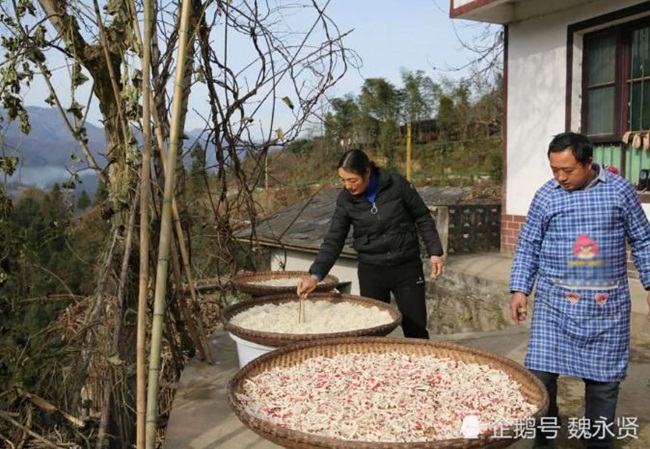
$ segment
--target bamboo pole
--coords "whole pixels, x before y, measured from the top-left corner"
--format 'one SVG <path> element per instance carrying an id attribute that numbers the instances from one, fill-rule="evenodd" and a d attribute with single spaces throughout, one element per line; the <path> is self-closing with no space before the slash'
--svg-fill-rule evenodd
<path id="1" fill-rule="evenodd" d="M 172 200 L 173 220 L 176 237 L 181 256 L 182 266 L 185 270 L 188 286 L 192 301 L 192 309 L 188 305 L 184 298 L 185 291 L 180 273 L 179 263 L 175 255 L 171 258 L 176 288 L 179 295 L 180 307 L 187 327 L 197 351 L 199 359 L 211 363 L 215 361 L 206 335 L 201 316 L 193 317 L 192 310 L 200 310 L 199 302 L 196 294 L 197 290 L 193 279 L 189 257 L 185 241 L 178 208 L 175 196 Z M 167 155 L 156 108 L 154 100 L 150 95 L 148 100 L 143 94 L 143 99 L 149 112 L 146 116 L 152 120 L 155 128 L 158 147 L 162 156 L 160 160 L 163 169 L 163 173 L 166 177 L 166 166 L 165 159 Z M 185 69 L 183 84 L 184 88 L 183 99 L 181 103 L 181 126 L 185 123 L 189 93 L 191 70 Z M 140 45 L 143 46 L 142 38 L 139 33 L 139 29 L 136 25 L 136 37 Z M 147 49 L 150 58 L 152 36 L 149 34 Z M 143 125 L 143 134 L 146 126 L 150 128 L 150 121 Z M 151 91 L 150 83 L 145 84 L 149 92 Z M 135 12 L 135 4 L 131 1 L 131 8 Z M 150 143 L 149 138 L 146 145 Z M 145 109 L 143 106 L 143 114 Z"/>
<path id="2" fill-rule="evenodd" d="M 200 314 L 194 317 L 185 297 L 185 289 L 183 285 L 178 258 L 174 255 L 172 262 L 177 293 L 181 312 L 184 318 L 186 325 L 197 351 L 199 359 L 213 364 L 214 359 L 207 339 Z M 185 270 L 188 286 L 192 300 L 192 308 L 200 312 L 200 308 L 192 275 L 189 255 L 187 250 L 177 201 L 175 196 L 172 200 L 173 225 L 181 257 L 182 266 Z M 186 69 L 183 78 L 183 98 L 181 102 L 180 126 L 184 125 L 189 97 L 189 87 L 191 83 L 191 71 Z M 169 171 L 165 162 L 164 148 L 160 148 L 163 155 L 161 159 L 163 172 L 167 177 Z M 186 57 L 187 62 L 191 59 Z"/>
<path id="3" fill-rule="evenodd" d="M 181 269 L 178 259 L 175 255 L 172 261 L 172 267 L 175 274 L 175 281 L 181 309 L 189 332 L 196 347 L 199 359 L 203 360 L 209 363 L 213 363 L 214 359 L 205 332 L 202 319 L 200 315 L 196 317 L 196 322 L 195 324 L 191 310 L 185 298 L 185 289 L 180 275 Z M 181 223 L 176 201 L 174 200 L 172 205 L 173 213 L 173 225 L 182 264 L 185 270 L 188 286 L 192 300 L 192 305 L 194 309 L 199 310 L 199 305 L 195 285 L 191 271 L 189 256 L 184 239 L 184 234 Z M 163 169 L 166 174 L 168 172 L 164 169 L 166 164 L 163 164 Z"/>
<path id="4" fill-rule="evenodd" d="M 172 201 L 173 222 L 176 238 L 181 257 L 182 266 L 185 270 L 188 286 L 192 300 L 192 309 L 190 307 L 185 299 L 185 289 L 182 282 L 181 268 L 175 251 L 170 258 L 174 282 L 178 296 L 181 313 L 197 352 L 197 358 L 213 364 L 214 358 L 204 328 L 201 316 L 192 316 L 192 310 L 199 310 L 200 306 L 196 294 L 198 290 L 193 280 L 190 262 L 180 218 L 180 214 L 174 197 Z M 160 123 L 153 103 L 151 108 L 156 137 L 161 154 L 161 163 L 164 177 L 168 172 L 165 160 L 168 156 L 164 146 L 164 140 L 160 131 Z M 173 252 L 174 247 L 171 246 Z"/>
<path id="5" fill-rule="evenodd" d="M 179 33 L 179 40 L 173 97 L 167 174 L 165 178 L 164 194 L 155 288 L 151 348 L 150 355 L 146 421 L 146 449 L 155 449 L 159 382 L 162 332 L 165 309 L 165 301 L 169 261 L 170 243 L 172 232 L 172 205 L 175 187 L 175 178 L 176 158 L 179 145 L 180 131 L 180 116 L 182 112 L 183 76 L 185 69 L 186 59 L 185 55 L 189 39 L 189 28 L 191 8 L 191 0 L 182 0 L 182 6 Z"/>
<path id="6" fill-rule="evenodd" d="M 188 287 L 191 297 L 193 310 L 200 310 L 199 300 L 196 294 L 197 290 L 192 274 L 189 255 L 184 237 L 184 232 L 181 224 L 180 215 L 175 196 L 172 200 L 173 221 L 176 237 L 181 257 L 182 265 L 185 270 Z M 188 307 L 184 297 L 181 297 L 181 309 L 186 319 L 186 324 L 200 359 L 210 363 L 215 361 L 206 335 L 201 316 L 195 317 L 197 330 L 191 312 Z M 161 125 L 154 99 L 151 97 L 149 105 L 157 142 L 161 155 L 160 159 L 164 176 L 166 176 L 167 168 L 165 161 L 167 154 Z M 181 103 L 181 116 L 184 117 L 186 113 L 189 94 L 190 74 L 186 69 L 184 76 L 184 97 Z M 178 295 L 184 295 L 184 289 L 182 283 L 176 283 Z M 175 256 L 172 260 L 174 270 L 176 270 L 177 261 Z M 181 124 L 185 124 L 183 118 Z"/>
<path id="7" fill-rule="evenodd" d="M 152 24 L 151 11 L 152 7 L 151 0 L 144 0 L 144 39 L 142 44 L 143 96 L 143 147 L 140 192 L 140 255 L 136 353 L 136 449 L 145 449 L 146 443 L 146 406 L 147 402 L 146 393 L 146 358 L 147 312 L 149 285 L 149 251 L 150 243 L 149 220 L 151 147 L 150 99 L 151 95 L 150 73 L 151 53 L 151 30 Z"/>

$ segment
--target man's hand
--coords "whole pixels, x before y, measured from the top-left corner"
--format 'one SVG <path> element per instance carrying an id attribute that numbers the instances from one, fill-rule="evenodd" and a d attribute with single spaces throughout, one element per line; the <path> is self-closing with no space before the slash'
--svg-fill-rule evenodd
<path id="1" fill-rule="evenodd" d="M 513 321 L 518 324 L 526 320 L 527 312 L 527 298 L 525 294 L 521 292 L 514 292 L 510 304 L 510 308 L 511 316 Z M 650 295 L 648 300 L 650 305 Z"/>
<path id="2" fill-rule="evenodd" d="M 444 264 L 443 260 L 441 256 L 432 256 L 430 257 L 431 267 L 431 278 L 435 279 L 443 273 Z"/>
<path id="3" fill-rule="evenodd" d="M 649 309 L 647 318 L 650 322 L 650 292 L 649 290 L 647 298 L 648 309 L 648 311 Z"/>

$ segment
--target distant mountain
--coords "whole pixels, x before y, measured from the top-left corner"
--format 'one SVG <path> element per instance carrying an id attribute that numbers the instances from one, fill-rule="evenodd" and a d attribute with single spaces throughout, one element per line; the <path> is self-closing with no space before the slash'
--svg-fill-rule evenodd
<path id="1" fill-rule="evenodd" d="M 28 135 L 21 134 L 19 122 L 7 122 L 5 112 L 0 110 L 0 116 L 6 119 L 0 123 L 0 131 L 2 135 L 3 151 L 5 156 L 15 155 L 19 157 L 19 168 L 10 179 L 10 184 L 22 186 L 33 186 L 41 188 L 48 188 L 55 183 L 65 182 L 70 179 L 70 173 L 85 167 L 85 164 L 74 161 L 71 155 L 75 154 L 83 161 L 83 155 L 78 144 L 73 138 L 56 108 L 26 107 L 30 117 L 31 131 Z M 91 124 L 86 124 L 86 129 L 88 140 L 88 146 L 99 164 L 105 163 L 106 146 L 103 129 Z M 83 183 L 88 185 L 80 186 L 80 190 L 94 191 L 97 183 L 95 175 L 86 170 L 80 173 Z"/>
<path id="2" fill-rule="evenodd" d="M 30 117 L 31 131 L 28 135 L 22 134 L 18 122 L 4 122 L 0 124 L 0 128 L 3 135 L 5 147 L 21 152 L 23 165 L 31 167 L 48 166 L 69 166 L 71 161 L 70 154 L 74 152 L 79 156 L 82 154 L 77 143 L 66 126 L 58 111 L 53 108 L 26 107 Z M 88 140 L 88 145 L 94 157 L 101 158 L 100 153 L 106 153 L 106 147 L 103 129 L 86 122 L 86 129 Z"/>
<path id="3" fill-rule="evenodd" d="M 83 184 L 77 187 L 77 191 L 85 190 L 90 194 L 94 193 L 97 185 L 97 176 L 89 170 L 78 171 L 86 166 L 83 154 L 78 144 L 74 139 L 57 110 L 52 108 L 30 106 L 26 108 L 30 116 L 31 132 L 27 136 L 21 133 L 19 123 L 6 121 L 6 113 L 0 108 L 0 118 L 5 118 L 0 123 L 0 155 L 10 156 L 15 154 L 20 159 L 18 171 L 10 178 L 10 190 L 16 192 L 25 187 L 49 188 L 55 183 L 60 183 L 71 180 L 70 172 L 79 172 Z M 189 148 L 197 142 L 206 149 L 206 167 L 216 166 L 216 157 L 213 144 L 206 141 L 208 133 L 198 129 L 187 131 L 184 143 L 185 159 L 189 167 L 190 161 Z M 86 128 L 89 148 L 101 168 L 106 164 L 106 142 L 103 128 L 87 123 Z M 238 146 L 237 152 L 242 160 L 246 155 L 246 146 Z M 75 153 L 83 162 L 76 162 L 70 157 Z M 269 151 L 278 151 L 281 147 L 271 147 Z"/>

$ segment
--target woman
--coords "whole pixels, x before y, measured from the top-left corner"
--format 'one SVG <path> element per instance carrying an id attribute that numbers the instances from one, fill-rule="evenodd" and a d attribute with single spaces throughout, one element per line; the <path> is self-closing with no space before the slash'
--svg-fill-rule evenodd
<path id="1" fill-rule="evenodd" d="M 424 276 L 418 234 L 424 242 L 431 264 L 431 277 L 436 278 L 443 272 L 442 247 L 434 221 L 428 208 L 413 186 L 403 176 L 377 167 L 362 150 L 350 150 L 340 158 L 337 168 L 344 190 L 339 194 L 329 230 L 309 271 L 310 275 L 303 279 L 297 290 L 298 295 L 302 297 L 313 291 L 320 280 L 329 273 L 344 246 L 350 227 L 353 228 L 353 247 L 358 255 L 358 274 L 361 296 L 373 298 L 389 303 L 393 292 L 399 311 L 403 314 L 402 325 L 405 337 L 422 338 L 428 339 Z"/>

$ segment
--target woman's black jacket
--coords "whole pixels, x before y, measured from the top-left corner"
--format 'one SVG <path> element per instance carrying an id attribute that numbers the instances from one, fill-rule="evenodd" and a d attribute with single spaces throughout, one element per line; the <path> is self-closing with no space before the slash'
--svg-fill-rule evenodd
<path id="1" fill-rule="evenodd" d="M 371 210 L 373 206 L 363 194 L 354 196 L 345 189 L 338 195 L 335 209 L 330 226 L 316 258 L 309 271 L 324 276 L 328 274 L 342 250 L 351 226 L 353 230 L 353 247 L 357 253 L 359 263 L 383 266 L 393 266 L 420 259 L 419 234 L 424 242 L 428 256 L 444 254 L 434 220 L 428 208 L 413 186 L 401 175 L 376 167 L 379 178 L 378 187 L 375 200 L 376 214 Z"/>

